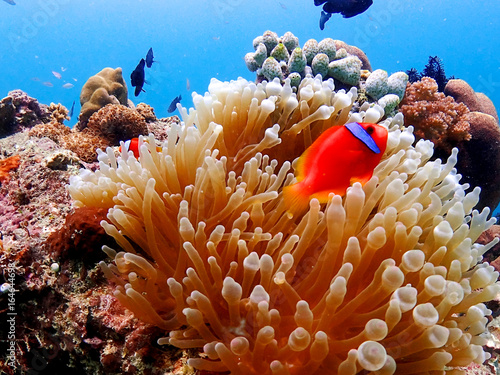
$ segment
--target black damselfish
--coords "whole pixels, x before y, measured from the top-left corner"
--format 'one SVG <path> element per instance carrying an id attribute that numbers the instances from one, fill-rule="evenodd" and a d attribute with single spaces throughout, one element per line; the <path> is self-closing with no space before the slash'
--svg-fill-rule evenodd
<path id="1" fill-rule="evenodd" d="M 146 58 L 146 66 L 151 69 L 153 62 L 157 62 L 154 59 L 153 50 L 154 49 L 150 48 L 147 53 Z"/>
<path id="2" fill-rule="evenodd" d="M 323 30 L 325 24 L 333 13 L 340 13 L 344 18 L 348 18 L 353 17 L 364 12 L 373 4 L 373 0 L 314 0 L 314 3 L 316 6 L 323 5 L 323 11 L 320 18 L 320 29 Z"/>
<path id="3" fill-rule="evenodd" d="M 172 101 L 168 108 L 168 113 L 171 113 L 175 111 L 177 107 L 177 103 L 181 103 L 179 102 L 183 99 L 182 98 L 180 94 L 179 96 L 175 97 Z"/>
<path id="4" fill-rule="evenodd" d="M 130 79 L 131 77 L 131 85 L 136 88 L 135 89 L 135 96 L 138 96 L 141 91 L 144 91 L 143 87 L 145 80 L 145 74 L 144 69 L 145 65 L 145 61 L 146 60 L 142 59 L 141 60 L 134 70 L 131 74 Z"/>

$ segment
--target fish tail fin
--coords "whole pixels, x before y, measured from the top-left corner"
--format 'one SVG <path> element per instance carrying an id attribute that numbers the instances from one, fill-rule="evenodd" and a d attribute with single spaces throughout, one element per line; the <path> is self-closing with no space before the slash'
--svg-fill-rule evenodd
<path id="1" fill-rule="evenodd" d="M 287 214 L 292 217 L 295 217 L 305 212 L 309 206 L 309 194 L 305 194 L 303 187 L 300 183 L 296 183 L 296 184 L 284 187 L 283 190 L 283 196 L 285 203 L 287 207 Z"/>

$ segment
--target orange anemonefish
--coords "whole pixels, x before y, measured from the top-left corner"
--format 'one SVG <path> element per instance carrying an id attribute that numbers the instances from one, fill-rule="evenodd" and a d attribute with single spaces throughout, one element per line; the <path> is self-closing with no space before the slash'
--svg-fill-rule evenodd
<path id="1" fill-rule="evenodd" d="M 388 132 L 386 128 L 378 124 L 353 122 L 342 126 L 335 126 L 323 132 L 301 156 L 298 161 L 297 172 L 297 183 L 283 188 L 283 196 L 291 214 L 301 212 L 307 208 L 311 198 L 316 198 L 322 203 L 327 202 L 330 193 L 344 195 L 348 187 L 355 182 L 366 183 L 372 176 L 374 168 L 378 165 L 387 146 Z"/>
<path id="2" fill-rule="evenodd" d="M 139 138 L 133 138 L 125 142 L 124 141 L 125 150 L 126 152 L 131 151 L 132 151 L 135 157 L 139 159 Z M 156 149 L 159 152 L 161 152 L 162 148 L 157 146 Z M 120 153 L 122 151 L 122 147 L 120 145 L 119 150 Z M 145 138 L 143 142 L 148 142 Z"/>

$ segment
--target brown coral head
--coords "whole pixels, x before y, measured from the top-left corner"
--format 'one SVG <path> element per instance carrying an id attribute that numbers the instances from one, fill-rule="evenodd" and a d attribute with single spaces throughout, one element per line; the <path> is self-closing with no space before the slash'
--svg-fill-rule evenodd
<path id="1" fill-rule="evenodd" d="M 113 68 L 105 68 L 94 76 L 90 77 L 83 87 L 80 96 L 80 103 L 82 107 L 80 112 L 79 123 L 80 130 L 84 128 L 90 116 L 101 108 L 108 104 L 117 104 L 128 105 L 128 93 L 127 86 L 123 78 L 121 68 L 111 69 Z"/>
<path id="2" fill-rule="evenodd" d="M 122 105 L 108 104 L 90 117 L 88 124 L 88 128 L 103 135 L 112 144 L 117 145 L 121 140 L 125 141 L 140 135 L 146 135 L 148 131 L 144 117 L 137 111 Z"/>

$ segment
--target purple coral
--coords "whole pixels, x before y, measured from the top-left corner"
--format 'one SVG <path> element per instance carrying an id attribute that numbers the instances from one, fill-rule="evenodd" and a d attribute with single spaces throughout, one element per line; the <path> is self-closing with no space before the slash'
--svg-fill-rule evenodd
<path id="1" fill-rule="evenodd" d="M 20 90 L 13 90 L 8 93 L 8 96 L 0 101 L 0 112 L 3 116 L 0 116 L 0 134 L 12 134 L 34 126 L 38 124 L 50 121 L 51 111 L 50 113 L 48 105 L 40 104 L 37 99 L 31 97 L 26 93 Z"/>

